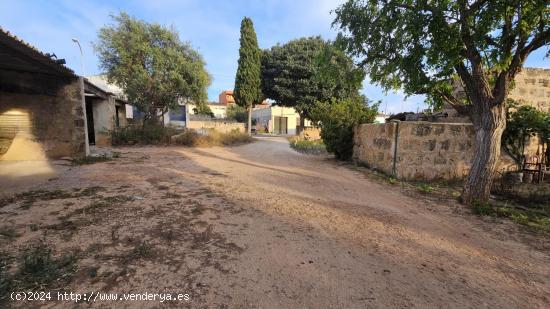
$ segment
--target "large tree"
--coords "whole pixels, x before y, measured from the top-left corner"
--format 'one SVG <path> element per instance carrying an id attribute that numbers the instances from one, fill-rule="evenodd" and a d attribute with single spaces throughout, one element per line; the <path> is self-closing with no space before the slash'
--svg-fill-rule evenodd
<path id="1" fill-rule="evenodd" d="M 264 51 L 262 61 L 262 87 L 264 95 L 268 98 L 275 100 L 277 104 L 295 108 L 300 116 L 300 128 L 303 128 L 305 118 L 310 118 L 310 114 L 317 101 L 330 102 L 334 99 L 343 99 L 357 94 L 364 78 L 364 73 L 356 67 L 351 59 L 339 49 L 318 37 L 309 37 L 290 41 L 283 45 L 277 45 L 268 50 Z"/>
<path id="2" fill-rule="evenodd" d="M 261 51 L 258 46 L 257 38 L 254 29 L 252 20 L 248 17 L 244 17 L 241 23 L 240 34 L 240 44 L 238 66 L 235 82 L 234 96 L 236 104 L 247 109 L 248 113 L 248 124 L 247 128 L 249 136 L 251 133 L 251 127 L 252 123 L 251 118 L 252 110 L 254 105 L 260 103 L 262 99 L 261 84 Z"/>
<path id="3" fill-rule="evenodd" d="M 99 30 L 98 39 L 94 47 L 99 56 L 100 67 L 106 74 L 108 81 L 120 86 L 123 90 L 129 102 L 145 113 L 144 124 L 150 119 L 157 120 L 159 115 L 165 113 L 171 108 L 175 108 L 180 100 L 196 102 L 204 102 L 207 96 L 205 91 L 210 83 L 210 77 L 205 68 L 205 63 L 200 54 L 191 47 L 189 43 L 182 42 L 174 29 L 169 29 L 155 23 L 151 24 L 134 18 L 123 12 L 116 16 L 112 16 L 114 24 L 103 27 Z"/>
<path id="4" fill-rule="evenodd" d="M 470 172 L 464 184 L 463 199 L 465 203 L 484 202 L 488 199 L 500 153 L 501 137 L 506 125 L 506 98 L 516 76 L 530 53 L 548 44 L 550 37 L 549 21 L 550 11 L 547 0 L 511 0 L 507 1 L 493 0 L 428 1 L 392 0 L 388 1 L 368 0 L 350 0 L 337 9 L 334 24 L 343 29 L 338 40 L 352 56 L 359 58 L 371 79 L 387 89 L 401 88 L 408 94 L 425 94 L 436 104 L 447 103 L 471 117 L 475 131 L 474 156 Z M 456 79 L 461 82 L 467 95 L 466 100 L 453 96 L 449 80 Z"/>

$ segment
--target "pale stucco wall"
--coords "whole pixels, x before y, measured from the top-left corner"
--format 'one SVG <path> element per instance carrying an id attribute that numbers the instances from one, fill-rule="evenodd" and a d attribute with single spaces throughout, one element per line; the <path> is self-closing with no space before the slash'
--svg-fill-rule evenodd
<path id="1" fill-rule="evenodd" d="M 257 123 L 257 127 L 262 127 L 267 126 L 270 133 L 274 133 L 274 121 L 275 117 L 287 117 L 287 135 L 295 135 L 297 131 L 297 127 L 299 124 L 299 116 L 296 112 L 294 108 L 277 106 L 272 106 L 268 108 L 257 108 L 253 110 L 252 114 L 252 118 L 256 120 Z"/>
<path id="2" fill-rule="evenodd" d="M 111 98 L 105 100 L 101 99 L 95 99 L 92 101 L 93 119 L 94 123 L 95 141 L 96 145 L 110 145 L 110 141 L 108 131 L 114 129 L 114 123 L 115 107 L 114 98 L 110 97 Z"/>
<path id="3" fill-rule="evenodd" d="M 241 132 L 245 132 L 245 127 L 243 123 L 231 122 L 222 121 L 216 120 L 208 121 L 190 120 L 186 120 L 186 128 L 191 129 L 197 130 L 199 131 L 207 129 L 215 129 L 216 131 L 225 133 L 230 131 L 237 130 Z"/>

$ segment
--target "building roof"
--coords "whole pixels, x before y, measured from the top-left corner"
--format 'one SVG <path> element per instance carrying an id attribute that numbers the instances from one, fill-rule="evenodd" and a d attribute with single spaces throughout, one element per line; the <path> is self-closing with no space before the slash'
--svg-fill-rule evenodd
<path id="1" fill-rule="evenodd" d="M 43 53 L 28 43 L 20 39 L 16 36 L 5 30 L 0 27 L 0 69 L 4 69 L 20 71 L 24 71 L 38 73 L 54 74 L 55 75 L 75 77 L 75 73 L 70 69 L 53 59 L 48 55 Z"/>

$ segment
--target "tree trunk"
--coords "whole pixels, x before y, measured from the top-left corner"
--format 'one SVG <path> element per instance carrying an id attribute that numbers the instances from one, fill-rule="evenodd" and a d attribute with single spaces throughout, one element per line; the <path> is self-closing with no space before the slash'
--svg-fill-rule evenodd
<path id="1" fill-rule="evenodd" d="M 477 104 L 473 104 L 472 115 L 472 120 L 474 125 L 475 135 L 475 141 L 472 165 L 464 187 L 462 199 L 465 204 L 470 205 L 476 202 L 484 203 L 488 201 L 494 178 L 500 157 L 501 141 L 502 134 L 506 126 L 506 106 L 504 102 L 490 108 L 488 101 Z"/>
<path id="2" fill-rule="evenodd" d="M 301 114 L 299 114 L 300 118 L 300 121 L 298 129 L 296 133 L 298 135 L 304 130 L 305 126 L 305 117 Z"/>
<path id="3" fill-rule="evenodd" d="M 248 106 L 248 122 L 247 131 L 249 136 L 251 136 L 252 117 L 252 105 Z"/>

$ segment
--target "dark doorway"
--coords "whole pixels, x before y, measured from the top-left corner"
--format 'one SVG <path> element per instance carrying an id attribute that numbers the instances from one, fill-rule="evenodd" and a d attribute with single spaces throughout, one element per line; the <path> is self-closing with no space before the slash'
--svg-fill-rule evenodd
<path id="1" fill-rule="evenodd" d="M 120 127 L 120 121 L 119 116 L 120 110 L 120 106 L 116 105 L 115 108 L 115 126 L 116 128 Z"/>
<path id="2" fill-rule="evenodd" d="M 86 97 L 85 99 L 86 111 L 87 124 L 88 134 L 88 141 L 90 145 L 95 145 L 95 134 L 94 125 L 93 112 L 92 101 L 90 98 Z"/>

